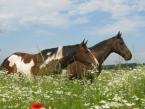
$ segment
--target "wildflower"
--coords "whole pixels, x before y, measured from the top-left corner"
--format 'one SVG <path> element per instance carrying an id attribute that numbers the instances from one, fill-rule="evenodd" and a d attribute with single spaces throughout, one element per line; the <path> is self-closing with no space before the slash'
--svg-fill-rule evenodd
<path id="1" fill-rule="evenodd" d="M 107 102 L 103 100 L 99 102 L 102 104 L 105 104 Z"/>
<path id="2" fill-rule="evenodd" d="M 103 109 L 110 109 L 110 106 L 107 104 L 105 104 L 101 106 Z"/>
<path id="3" fill-rule="evenodd" d="M 134 105 L 134 103 L 126 103 L 127 106 L 130 107 Z"/>
<path id="4" fill-rule="evenodd" d="M 89 106 L 91 104 L 89 103 L 85 103 L 84 106 Z"/>
<path id="5" fill-rule="evenodd" d="M 135 94 L 132 98 L 136 101 L 140 100 L 139 99 Z"/>
<path id="6" fill-rule="evenodd" d="M 64 93 L 62 92 L 64 91 L 60 91 L 56 90 L 55 93 L 59 95 Z"/>
<path id="7" fill-rule="evenodd" d="M 45 109 L 44 106 L 44 104 L 36 102 L 32 102 L 32 103 L 29 109 Z"/>
<path id="8" fill-rule="evenodd" d="M 101 107 L 96 105 L 92 108 L 95 109 L 101 109 Z"/>

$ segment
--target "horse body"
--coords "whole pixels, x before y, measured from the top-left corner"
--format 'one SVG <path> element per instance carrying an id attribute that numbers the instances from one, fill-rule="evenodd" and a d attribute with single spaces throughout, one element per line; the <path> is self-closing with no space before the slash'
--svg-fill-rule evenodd
<path id="1" fill-rule="evenodd" d="M 102 66 L 102 64 L 109 55 L 114 52 L 115 53 L 119 54 L 121 56 L 126 60 L 130 60 L 132 57 L 132 55 L 129 49 L 128 49 L 121 36 L 121 34 L 119 31 L 118 34 L 115 36 L 109 39 L 103 41 L 89 48 L 98 61 L 99 62 L 98 71 L 98 77 L 101 72 Z M 69 73 L 74 76 L 76 77 L 77 76 L 82 74 L 82 72 L 86 72 L 90 67 L 83 64 L 83 63 L 76 61 L 74 62 L 67 67 L 69 68 L 67 68 Z"/>
<path id="2" fill-rule="evenodd" d="M 56 61 L 58 62 L 62 70 L 63 69 L 69 64 L 73 62 L 74 60 L 74 59 L 78 61 L 83 62 L 87 65 L 93 64 L 98 65 L 98 60 L 96 63 L 96 59 L 92 55 L 88 49 L 85 42 L 84 41 L 80 44 L 73 45 L 60 47 L 56 48 L 48 49 L 43 50 L 36 54 L 31 54 L 18 52 L 13 54 L 4 60 L 4 61 L 1 66 L 1 67 L 5 68 L 8 72 L 8 74 L 13 73 L 20 73 L 24 74 L 28 76 L 31 76 L 31 74 L 37 74 L 42 70 L 43 72 L 43 69 L 47 69 L 47 65 L 51 64 L 52 61 Z"/>
<path id="3" fill-rule="evenodd" d="M 8 58 L 9 63 L 9 67 L 11 67 L 11 68 L 16 70 L 16 72 L 20 72 L 26 75 L 30 75 L 31 73 L 31 69 L 34 65 L 34 63 L 33 59 L 29 58 L 31 59 L 29 63 L 27 63 L 26 64 L 25 59 L 24 57 L 24 61 L 22 57 L 17 55 L 17 53 L 16 53 L 14 54 Z"/>

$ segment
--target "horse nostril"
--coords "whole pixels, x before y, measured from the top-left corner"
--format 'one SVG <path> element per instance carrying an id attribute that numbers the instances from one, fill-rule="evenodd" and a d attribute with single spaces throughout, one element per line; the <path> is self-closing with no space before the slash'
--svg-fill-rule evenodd
<path id="1" fill-rule="evenodd" d="M 129 54 L 128 59 L 129 61 L 132 57 L 132 54 Z"/>
<path id="2" fill-rule="evenodd" d="M 128 55 L 125 59 L 126 61 L 131 59 L 132 58 L 132 54 Z"/>

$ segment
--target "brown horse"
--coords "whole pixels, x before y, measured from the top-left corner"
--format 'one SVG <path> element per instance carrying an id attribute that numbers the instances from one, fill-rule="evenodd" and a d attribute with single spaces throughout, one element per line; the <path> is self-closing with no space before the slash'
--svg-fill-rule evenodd
<path id="1" fill-rule="evenodd" d="M 25 53 L 17 52 L 11 55 L 7 58 L 4 61 L 1 66 L 1 67 L 5 68 L 8 72 L 8 74 L 13 73 L 19 73 L 24 74 L 28 76 L 31 76 L 31 74 L 37 74 L 37 73 L 42 71 L 46 68 L 47 70 L 47 65 L 51 64 L 52 61 L 58 61 L 61 68 L 62 69 L 63 69 L 68 66 L 68 65 L 76 60 L 80 62 L 85 64 L 85 65 L 89 66 L 92 64 L 98 65 L 98 61 L 96 59 L 90 51 L 90 49 L 89 51 L 86 45 L 88 43 L 84 41 L 80 44 L 72 45 L 55 48 L 47 49 L 43 50 L 37 54 L 29 54 Z"/>
<path id="2" fill-rule="evenodd" d="M 127 47 L 121 36 L 122 35 L 119 31 L 118 34 L 115 36 L 109 39 L 103 41 L 89 48 L 94 55 L 98 61 L 99 62 L 98 73 L 98 77 L 101 72 L 102 66 L 102 64 L 109 55 L 114 52 L 120 55 L 126 60 L 130 60 L 132 57 L 132 55 L 130 51 Z M 71 75 L 70 78 L 76 78 L 83 74 L 84 73 L 90 68 L 89 66 L 85 65 L 84 64 L 77 61 L 74 62 L 67 67 L 69 68 L 67 68 L 70 75 Z"/>

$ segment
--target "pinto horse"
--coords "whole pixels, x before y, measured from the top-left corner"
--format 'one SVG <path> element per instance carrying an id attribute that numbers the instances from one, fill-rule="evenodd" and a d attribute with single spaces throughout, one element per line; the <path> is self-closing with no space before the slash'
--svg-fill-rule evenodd
<path id="1" fill-rule="evenodd" d="M 130 60 L 132 57 L 132 55 L 130 51 L 127 47 L 122 37 L 121 38 L 122 33 L 118 32 L 119 33 L 115 36 L 109 39 L 103 41 L 89 48 L 96 58 L 98 60 L 99 64 L 98 69 L 97 67 L 98 71 L 98 77 L 101 72 L 102 66 L 102 64 L 109 55 L 114 52 L 115 53 L 119 54 L 121 56 L 126 60 Z M 72 77 L 77 78 L 85 72 L 91 67 L 88 66 L 83 64 L 83 63 L 76 61 L 74 62 L 67 67 L 68 71 L 71 76 Z"/>
<path id="2" fill-rule="evenodd" d="M 87 47 L 87 42 L 84 41 L 79 44 L 66 46 L 55 48 L 47 49 L 43 50 L 36 54 L 31 54 L 18 52 L 14 53 L 5 59 L 1 66 L 2 68 L 6 69 L 8 74 L 13 73 L 18 73 L 23 74 L 29 76 L 31 76 L 31 74 L 36 74 L 44 68 L 47 68 L 47 65 L 51 63 L 52 61 L 56 61 L 59 62 L 61 69 L 63 69 L 76 60 L 80 62 L 85 64 L 85 65 L 89 66 L 92 64 L 98 65 L 98 62 L 95 57 Z"/>

